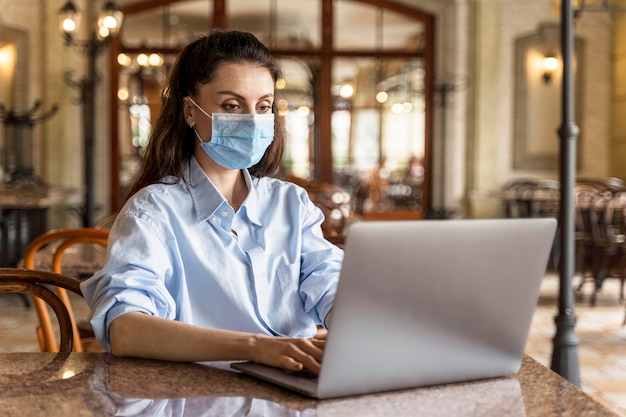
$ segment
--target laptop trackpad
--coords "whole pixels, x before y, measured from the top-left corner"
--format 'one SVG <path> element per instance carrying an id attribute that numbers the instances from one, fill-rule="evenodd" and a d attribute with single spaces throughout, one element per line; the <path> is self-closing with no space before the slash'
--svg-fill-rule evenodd
<path id="1" fill-rule="evenodd" d="M 312 397 L 316 397 L 317 389 L 317 379 L 312 377 L 312 374 L 305 372 L 292 372 L 278 368 L 265 365 L 253 362 L 234 362 L 230 366 L 234 369 L 267 381 L 293 390 Z"/>

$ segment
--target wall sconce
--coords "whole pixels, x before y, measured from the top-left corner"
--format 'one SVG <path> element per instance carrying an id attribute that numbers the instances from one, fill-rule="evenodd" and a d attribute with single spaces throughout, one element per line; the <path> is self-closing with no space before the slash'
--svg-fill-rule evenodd
<path id="1" fill-rule="evenodd" d="M 546 84 L 550 83 L 554 72 L 558 67 L 558 60 L 554 54 L 550 53 L 545 55 L 542 63 L 543 71 L 543 77 L 542 75 L 543 80 Z"/>

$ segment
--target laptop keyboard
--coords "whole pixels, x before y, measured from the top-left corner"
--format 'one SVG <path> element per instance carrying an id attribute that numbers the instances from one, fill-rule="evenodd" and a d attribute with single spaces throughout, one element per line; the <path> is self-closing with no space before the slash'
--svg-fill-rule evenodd
<path id="1" fill-rule="evenodd" d="M 319 375 L 318 375 L 307 369 L 304 369 L 300 371 L 296 371 L 284 370 L 287 374 L 310 381 L 315 382 L 317 382 Z"/>

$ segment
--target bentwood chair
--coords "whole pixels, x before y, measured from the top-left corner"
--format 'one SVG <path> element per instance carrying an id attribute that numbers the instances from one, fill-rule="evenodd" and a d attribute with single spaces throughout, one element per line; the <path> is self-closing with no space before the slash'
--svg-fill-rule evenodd
<path id="1" fill-rule="evenodd" d="M 116 219 L 117 215 L 117 213 L 113 213 L 115 214 L 110 214 L 103 217 L 96 222 L 93 226 L 93 228 L 100 229 L 110 229 Z"/>
<path id="2" fill-rule="evenodd" d="M 70 312 L 60 297 L 47 287 L 52 286 L 68 290 L 82 296 L 80 288 L 80 281 L 75 278 L 49 271 L 26 270 L 17 268 L 0 268 L 0 292 L 15 292 L 30 295 L 44 307 L 47 315 L 48 311 L 47 309 L 50 305 L 58 320 L 60 337 L 60 347 L 55 350 L 62 352 L 71 352 L 73 348 L 74 337 L 73 324 Z M 50 331 L 56 345 L 56 338 L 51 328 Z M 46 320 L 51 323 L 49 315 Z"/>
<path id="3" fill-rule="evenodd" d="M 596 248 L 597 264 L 597 274 L 600 281 L 609 277 L 616 277 L 620 279 L 620 301 L 624 301 L 624 288 L 626 280 L 626 192 L 618 192 L 613 194 L 609 201 L 607 202 L 603 217 L 598 218 L 597 231 L 594 237 L 594 241 Z"/>
<path id="4" fill-rule="evenodd" d="M 325 219 L 321 226 L 325 238 L 339 247 L 343 247 L 345 240 L 345 230 L 352 218 L 350 195 L 339 187 L 333 184 L 306 180 L 294 177 L 289 177 L 288 180 L 302 186 L 307 192 L 312 202 L 323 212 Z"/>
<path id="5" fill-rule="evenodd" d="M 595 304 L 597 291 L 599 292 L 605 279 L 614 276 L 619 277 L 621 282 L 620 295 L 620 301 L 624 299 L 623 289 L 626 276 L 624 269 L 625 263 L 624 257 L 626 229 L 624 222 L 624 212 L 626 208 L 626 193 L 614 193 L 595 184 L 583 183 L 576 183 L 575 188 L 576 216 L 576 244 L 577 270 L 581 275 L 581 281 L 576 291 L 580 291 L 585 281 L 590 279 L 594 284 L 594 291 L 591 298 L 591 305 Z"/>
<path id="6" fill-rule="evenodd" d="M 90 250 L 93 257 L 93 250 L 100 250 L 103 256 L 108 241 L 109 229 L 84 228 L 68 228 L 48 231 L 34 239 L 28 246 L 24 255 L 24 268 L 30 270 L 50 269 L 54 272 L 69 275 L 83 275 L 77 272 L 81 265 L 81 250 L 86 251 Z M 70 314 L 74 336 L 74 351 L 95 350 L 102 350 L 93 337 L 93 332 L 88 323 L 83 325 L 77 323 L 71 303 L 67 293 L 63 287 L 58 287 L 57 292 Z M 33 301 L 39 318 L 39 326 L 36 330 L 41 350 L 45 352 L 56 352 L 59 348 L 53 333 L 51 320 L 45 305 L 41 300 L 34 297 Z M 35 259 L 38 254 L 53 258 L 49 263 L 41 262 L 36 266 Z M 74 266 L 70 268 L 69 262 L 64 262 L 64 255 L 68 255 L 72 252 Z M 92 259 L 85 261 L 92 270 L 89 272 L 95 272 L 96 267 Z M 75 276 L 75 278 L 82 278 L 82 276 Z"/>

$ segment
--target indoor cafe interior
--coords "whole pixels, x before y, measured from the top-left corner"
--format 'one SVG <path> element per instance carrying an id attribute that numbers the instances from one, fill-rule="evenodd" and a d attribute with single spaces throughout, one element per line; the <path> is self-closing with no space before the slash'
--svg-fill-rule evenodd
<path id="1" fill-rule="evenodd" d="M 554 402 L 583 401 L 591 414 L 558 414 L 559 405 L 539 413 L 529 404 L 531 388 L 521 383 L 527 415 L 626 415 L 626 238 L 626 0 L 43 0 L 0 0 L 0 271 L 21 270 L 53 271 L 80 281 L 92 275 L 104 263 L 108 233 L 138 171 L 155 121 L 160 114 L 162 90 L 179 51 L 187 44 L 215 28 L 250 32 L 269 48 L 282 72 L 275 86 L 275 107 L 285 141 L 283 162 L 275 176 L 302 186 L 326 217 L 321 227 L 326 238 L 342 248 L 350 226 L 357 222 L 554 217 L 567 226 L 555 238 L 525 351 L 567 394 Z M 18 380 L 6 365 L 14 352 L 57 352 L 65 347 L 49 308 L 42 300 L 18 293 L 17 287 L 0 287 L 0 383 Z M 89 333 L 89 310 L 70 282 L 60 297 L 70 312 L 74 350 L 101 354 L 101 348 Z M 575 325 L 559 328 L 558 319 L 565 302 L 576 318 Z M 562 329 L 569 334 L 569 345 L 563 349 L 555 334 Z M 564 371 L 553 363 L 560 348 L 567 359 Z M 0 394 L 0 405 L 14 401 Z M 71 389 L 87 389 L 80 380 Z"/>

